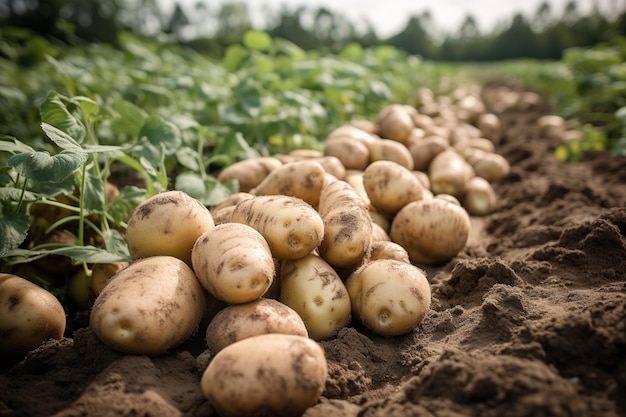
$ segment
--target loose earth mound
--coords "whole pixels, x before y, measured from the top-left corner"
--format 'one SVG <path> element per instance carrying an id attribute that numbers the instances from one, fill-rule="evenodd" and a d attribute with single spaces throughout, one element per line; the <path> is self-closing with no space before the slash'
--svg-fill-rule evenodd
<path id="1" fill-rule="evenodd" d="M 562 163 L 553 156 L 557 142 L 541 135 L 534 122 L 549 110 L 544 103 L 522 112 L 513 110 L 500 114 L 505 131 L 497 151 L 513 166 L 510 174 L 494 185 L 501 201 L 496 214 L 472 219 L 472 236 L 463 252 L 442 268 L 426 268 L 433 292 L 433 307 L 418 329 L 403 337 L 381 338 L 356 325 L 343 329 L 336 339 L 322 342 L 329 365 L 329 376 L 322 400 L 305 413 L 305 417 L 340 416 L 474 416 L 478 417 L 567 416 L 617 417 L 626 415 L 626 191 L 626 158 L 603 152 L 592 153 L 577 163 Z M 4 366 L 0 374 L 0 416 L 209 416 L 216 415 L 200 392 L 200 378 L 210 358 L 203 343 L 203 332 L 174 352 L 160 357 L 124 356 L 105 347 L 87 326 L 75 326 L 74 331 L 61 341 L 48 342 L 15 366 Z M 484 89 L 488 106 L 489 87 Z"/>

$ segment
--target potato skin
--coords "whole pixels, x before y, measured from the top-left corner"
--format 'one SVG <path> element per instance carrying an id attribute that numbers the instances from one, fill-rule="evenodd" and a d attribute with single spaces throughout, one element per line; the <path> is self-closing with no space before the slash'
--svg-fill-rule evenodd
<path id="1" fill-rule="evenodd" d="M 244 303 L 255 300 L 264 295 L 271 285 L 274 279 L 275 269 L 274 261 L 268 244 L 264 237 L 252 227 L 241 223 L 223 223 L 203 233 L 197 240 L 192 249 L 192 267 L 198 279 L 204 288 L 215 297 L 228 303 Z"/>
<path id="2" fill-rule="evenodd" d="M 391 239 L 406 249 L 412 262 L 417 264 L 428 265 L 440 265 L 445 263 L 455 256 L 465 247 L 471 228 L 470 218 L 466 210 L 461 206 L 440 198 L 434 198 L 427 200 L 423 200 L 410 203 L 397 213 L 392 222 L 390 233 Z"/>
<path id="3" fill-rule="evenodd" d="M 192 269 L 180 259 L 170 256 L 155 256 L 135 261 L 112 277 L 95 300 L 90 317 L 90 326 L 96 335 L 104 344 L 117 351 L 128 354 L 159 355 L 179 345 L 196 332 L 205 310 L 206 299 L 204 291 Z"/>
<path id="4" fill-rule="evenodd" d="M 230 218 L 230 222 L 243 223 L 249 225 L 261 233 L 268 243 L 273 256 L 279 259 L 296 259 L 306 255 L 318 247 L 324 236 L 324 227 L 322 219 L 318 212 L 310 205 L 298 198 L 284 195 L 272 195 L 268 196 L 258 196 L 241 202 L 235 206 Z"/>
<path id="5" fill-rule="evenodd" d="M 320 195 L 320 203 L 318 209 L 324 224 L 324 238 L 319 247 L 319 253 L 321 257 L 334 267 L 347 268 L 359 263 L 368 252 L 372 241 L 372 222 L 368 208 L 356 190 L 344 181 L 338 180 L 325 186 Z"/>
<path id="6" fill-rule="evenodd" d="M 282 162 L 278 158 L 272 157 L 258 157 L 260 158 L 245 159 L 237 162 L 226 167 L 219 172 L 217 178 L 219 182 L 224 183 L 231 181 L 237 181 L 239 185 L 239 192 L 248 192 L 255 187 L 259 185 L 262 180 L 275 168 L 282 166 Z"/>
<path id="7" fill-rule="evenodd" d="M 280 417 L 297 417 L 318 401 L 324 391 L 328 370 L 326 359 L 320 345 L 311 339 L 302 336 L 271 333 L 250 337 L 234 343 L 221 350 L 210 362 L 201 379 L 201 389 L 208 401 L 221 417 L 243 417 L 265 415 Z"/>
<path id="8" fill-rule="evenodd" d="M 380 160 L 372 163 L 364 170 L 363 177 L 363 184 L 373 206 L 379 211 L 388 215 L 393 215 L 403 207 L 410 202 L 422 199 L 423 193 L 423 187 L 418 179 L 413 175 L 411 171 L 395 162 L 391 161 Z"/>
<path id="9" fill-rule="evenodd" d="M 351 321 L 351 307 L 347 291 L 341 279 L 333 267 L 316 254 L 310 254 L 302 258 L 282 261 L 280 272 L 280 301 L 292 308 L 302 317 L 311 338 L 318 341 L 332 338 Z"/>
<path id="10" fill-rule="evenodd" d="M 129 219 L 126 234 L 130 255 L 133 260 L 157 255 L 174 256 L 191 265 L 191 250 L 197 238 L 205 231 L 215 226 L 211 213 L 201 202 L 181 191 L 167 191 L 153 196 L 141 203 L 135 210 Z"/>
<path id="11" fill-rule="evenodd" d="M 384 336 L 398 336 L 409 332 L 419 325 L 430 307 L 431 299 L 430 285 L 424 274 L 418 267 L 402 261 L 391 259 L 380 259 L 365 264 L 350 275 L 346 281 L 346 287 L 349 293 L 354 317 L 366 327 L 378 334 Z"/>
<path id="12" fill-rule="evenodd" d="M 43 288 L 21 277 L 11 274 L 0 274 L 0 359 L 14 360 L 24 356 L 30 351 L 35 349 L 48 339 L 62 339 L 66 326 L 66 316 L 62 304 L 55 296 Z"/>
<path id="13" fill-rule="evenodd" d="M 296 311 L 277 300 L 266 298 L 261 298 L 250 302 L 226 306 L 215 315 L 207 327 L 205 340 L 211 353 L 215 354 L 227 346 L 240 340 L 257 335 L 272 333 L 299 335 L 305 337 L 309 337 L 305 324 Z"/>

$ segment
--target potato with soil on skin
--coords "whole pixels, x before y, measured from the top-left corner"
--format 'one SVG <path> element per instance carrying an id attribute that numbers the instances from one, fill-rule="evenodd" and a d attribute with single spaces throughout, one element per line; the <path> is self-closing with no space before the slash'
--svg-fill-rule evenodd
<path id="1" fill-rule="evenodd" d="M 94 302 L 90 316 L 90 327 L 101 341 L 112 349 L 123 353 L 153 356 L 162 354 L 180 345 L 196 332 L 205 311 L 206 301 L 204 290 L 190 267 L 180 259 L 170 256 L 154 256 L 134 261 L 116 274 L 102 290 Z"/>
<path id="2" fill-rule="evenodd" d="M 400 165 L 391 161 L 376 161 L 369 165 L 365 170 L 363 174 L 363 184 L 373 206 L 379 211 L 385 214 L 393 216 L 400 209 L 410 202 L 420 200 L 423 195 L 423 187 L 417 177 L 413 175 L 411 171 Z"/>
<path id="3" fill-rule="evenodd" d="M 278 158 L 272 157 L 259 157 L 257 158 L 245 159 L 234 163 L 224 168 L 218 173 L 217 178 L 220 183 L 225 183 L 231 181 L 237 181 L 239 185 L 239 192 L 248 192 L 255 187 L 275 168 L 282 166 L 282 162 Z"/>
<path id="4" fill-rule="evenodd" d="M 112 263 L 102 263 L 94 264 L 91 269 L 91 288 L 96 297 L 102 290 L 106 285 L 110 278 L 114 276 L 118 272 L 130 264 L 127 262 L 114 262 Z"/>
<path id="5" fill-rule="evenodd" d="M 320 200 L 318 209 L 324 224 L 324 237 L 318 249 L 320 256 L 333 267 L 347 268 L 359 263 L 369 250 L 372 239 L 372 221 L 367 207 L 357 192 L 345 181 L 336 181 L 325 186 L 320 195 Z"/>
<path id="6" fill-rule="evenodd" d="M 339 159 L 343 165 L 347 170 L 353 169 L 358 170 L 362 170 L 366 168 L 370 161 L 370 152 L 368 146 L 359 140 L 346 136 L 336 136 L 332 137 L 328 137 L 324 144 L 324 156 L 333 156 Z"/>
<path id="7" fill-rule="evenodd" d="M 428 265 L 441 265 L 447 262 L 459 253 L 466 245 L 471 228 L 470 218 L 466 210 L 460 206 L 440 198 L 434 198 L 410 203 L 397 213 L 392 222 L 390 233 L 391 239 L 406 249 L 412 262 L 417 264 Z"/>
<path id="8" fill-rule="evenodd" d="M 430 285 L 422 270 L 412 264 L 393 259 L 381 259 L 369 262 L 351 274 L 346 281 L 346 287 L 350 296 L 353 314 L 356 320 L 372 331 L 383 336 L 396 336 L 404 334 L 416 328 L 422 321 L 430 307 L 431 299 Z"/>
<path id="9" fill-rule="evenodd" d="M 261 233 L 268 243 L 273 256 L 279 259 L 295 259 L 305 256 L 319 246 L 324 236 L 324 226 L 322 218 L 316 210 L 310 205 L 298 198 L 282 195 L 272 195 L 270 196 L 259 196 L 243 201 L 236 205 L 231 215 L 230 221 L 249 225 Z"/>
<path id="10" fill-rule="evenodd" d="M 250 193 L 257 196 L 270 195 L 284 195 L 299 198 L 314 207 L 318 205 L 321 190 L 325 183 L 325 177 L 326 171 L 320 163 L 309 158 L 284 164 L 270 172 L 262 182 L 250 191 Z"/>
<path id="11" fill-rule="evenodd" d="M 479 152 L 467 159 L 472 166 L 475 173 L 475 175 L 483 178 L 491 183 L 498 181 L 508 174 L 511 168 L 509 162 L 500 154 L 489 152 Z"/>
<path id="12" fill-rule="evenodd" d="M 245 224 L 229 222 L 221 224 L 203 233 L 197 240 L 192 249 L 192 266 L 197 278 L 205 289 L 215 297 L 228 303 L 244 303 L 258 299 L 266 293 L 274 280 L 275 268 L 274 261 L 268 244 L 264 237 L 252 227 Z"/>
<path id="13" fill-rule="evenodd" d="M 48 339 L 61 339 L 66 329 L 66 316 L 63 306 L 55 296 L 43 288 L 21 277 L 11 274 L 0 273 L 0 360 L 12 360 L 19 359 L 24 356 L 30 351 L 35 349 Z"/>
<path id="14" fill-rule="evenodd" d="M 440 194 L 449 194 L 458 198 L 463 194 L 466 185 L 470 178 L 474 177 L 474 171 L 471 165 L 455 150 L 451 148 L 438 153 L 432 160 L 428 168 L 428 172 L 431 183 L 431 190 L 435 195 Z"/>
<path id="15" fill-rule="evenodd" d="M 272 333 L 250 337 L 234 343 L 224 348 L 212 359 L 201 378 L 201 391 L 220 417 L 249 417 L 263 415 L 269 415 L 277 417 L 298 417 L 319 400 L 324 390 L 328 373 L 327 363 L 322 347 L 311 339 L 303 336 Z"/>
<path id="16" fill-rule="evenodd" d="M 391 139 L 378 139 L 370 144 L 368 147 L 370 151 L 370 163 L 379 160 L 386 160 L 395 162 L 409 170 L 414 170 L 414 162 L 411 153 L 405 144 L 396 141 Z"/>
<path id="17" fill-rule="evenodd" d="M 388 240 L 379 240 L 372 243 L 371 251 L 369 255 L 369 262 L 374 261 L 380 259 L 392 259 L 400 261 L 407 263 L 410 263 L 409 255 L 405 248 L 398 244 L 392 241 Z"/>
<path id="18" fill-rule="evenodd" d="M 250 302 L 226 306 L 215 315 L 207 327 L 205 340 L 211 353 L 215 354 L 227 346 L 240 340 L 250 337 L 263 334 L 274 333 L 298 335 L 308 337 L 308 332 L 302 319 L 295 310 L 277 300 L 266 298 L 261 298 Z"/>
<path id="19" fill-rule="evenodd" d="M 378 127 L 378 131 L 381 138 L 390 139 L 398 142 L 404 144 L 407 142 L 412 130 L 416 127 L 413 117 L 413 113 L 417 114 L 416 110 L 408 106 L 400 104 L 392 104 L 385 107 L 380 111 L 376 121 Z"/>
<path id="20" fill-rule="evenodd" d="M 478 176 L 471 179 L 468 183 L 464 194 L 462 198 L 462 204 L 471 216 L 484 216 L 491 213 L 496 209 L 497 201 L 495 191 L 489 182 L 483 178 Z"/>
<path id="21" fill-rule="evenodd" d="M 287 305 L 297 312 L 303 320 L 310 337 L 315 340 L 323 340 L 332 338 L 344 327 L 350 322 L 350 315 L 351 307 L 346 289 L 341 279 L 333 267 L 316 254 L 310 254 L 302 258 L 281 262 L 280 277 L 280 301 Z"/>
<path id="22" fill-rule="evenodd" d="M 198 237 L 207 230 L 212 229 L 215 225 L 211 213 L 201 202 L 181 191 L 167 191 L 153 196 L 144 201 L 135 209 L 128 222 L 126 237 L 130 255 L 133 260 L 159 255 L 172 256 L 176 257 L 191 265 L 191 250 Z"/>

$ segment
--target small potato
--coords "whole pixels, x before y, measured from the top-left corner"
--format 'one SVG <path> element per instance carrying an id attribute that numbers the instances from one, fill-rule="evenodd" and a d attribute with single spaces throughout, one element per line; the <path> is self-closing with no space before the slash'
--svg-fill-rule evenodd
<path id="1" fill-rule="evenodd" d="M 448 261 L 459 253 L 465 246 L 468 239 L 471 227 L 469 215 L 464 208 L 440 198 L 418 201 L 410 203 L 397 213 L 392 222 L 390 233 L 391 239 L 406 249 L 413 263 L 426 265 L 441 265 Z"/>
<path id="2" fill-rule="evenodd" d="M 248 224 L 260 232 L 267 241 L 273 256 L 279 259 L 295 259 L 305 256 L 319 246 L 324 236 L 324 226 L 322 218 L 314 208 L 302 200 L 295 197 L 280 195 L 272 196 L 256 196 L 255 198 L 243 201 L 235 206 L 230 218 L 231 222 Z"/>
<path id="3" fill-rule="evenodd" d="M 374 242 L 381 241 L 391 241 L 390 237 L 385 229 L 378 223 L 372 220 L 372 245 Z"/>
<path id="4" fill-rule="evenodd" d="M 400 165 L 391 161 L 375 161 L 366 168 L 363 174 L 363 184 L 373 206 L 379 211 L 388 215 L 393 215 L 403 207 L 410 202 L 420 200 L 423 195 L 423 187 L 418 179 L 413 175 L 411 171 Z"/>
<path id="5" fill-rule="evenodd" d="M 320 163 L 326 172 L 332 175 L 338 179 L 343 180 L 346 175 L 346 169 L 342 163 L 337 157 L 328 155 L 313 159 Z"/>
<path id="6" fill-rule="evenodd" d="M 264 415 L 280 417 L 298 417 L 319 400 L 324 390 L 328 373 L 327 363 L 322 347 L 308 337 L 271 333 L 246 338 L 225 347 L 212 359 L 201 378 L 201 391 L 220 417 L 248 417 Z"/>
<path id="7" fill-rule="evenodd" d="M 228 196 L 213 207 L 213 211 L 217 211 L 221 209 L 229 207 L 233 207 L 240 202 L 247 199 L 255 197 L 252 193 L 244 192 L 238 192 Z"/>
<path id="8" fill-rule="evenodd" d="M 325 186 L 321 193 L 318 211 L 324 223 L 324 237 L 318 249 L 321 257 L 334 267 L 347 268 L 359 263 L 369 250 L 372 239 L 372 224 L 368 208 L 359 195 L 346 181 L 336 181 Z"/>
<path id="9" fill-rule="evenodd" d="M 393 259 L 380 259 L 369 262 L 351 274 L 346 281 L 346 287 L 350 296 L 353 314 L 356 320 L 377 334 L 385 336 L 395 336 L 407 333 L 419 325 L 430 307 L 431 299 L 431 292 L 429 283 L 422 270 L 409 263 Z"/>
<path id="10" fill-rule="evenodd" d="M 367 207 L 371 207 L 371 203 L 363 184 L 363 171 L 357 170 L 349 170 L 346 174 L 344 181 L 350 185 L 359 195 L 362 199 Z"/>
<path id="11" fill-rule="evenodd" d="M 381 138 L 390 139 L 405 144 L 407 141 L 413 129 L 416 127 L 412 116 L 412 112 L 409 107 L 401 104 L 391 104 L 382 109 L 377 118 L 376 122 L 378 126 L 378 131 Z"/>
<path id="12" fill-rule="evenodd" d="M 272 157 L 259 157 L 239 161 L 226 167 L 219 172 L 217 178 L 219 182 L 224 183 L 231 181 L 238 181 L 240 192 L 248 192 L 253 188 L 259 185 L 262 180 L 275 168 L 282 166 L 282 162 L 278 158 Z"/>
<path id="13" fill-rule="evenodd" d="M 321 190 L 325 183 L 325 171 L 323 167 L 319 162 L 309 159 L 304 159 L 284 164 L 270 172 L 264 180 L 257 186 L 250 191 L 250 193 L 257 196 L 270 195 L 285 195 L 299 198 L 314 207 L 318 204 Z"/>
<path id="14" fill-rule="evenodd" d="M 225 347 L 240 340 L 253 336 L 270 333 L 290 334 L 308 337 L 308 332 L 303 321 L 296 311 L 277 300 L 265 298 L 261 298 L 248 303 L 231 305 L 224 308 L 215 315 L 209 324 L 206 331 L 206 342 L 211 353 L 215 354 Z"/>
<path id="15" fill-rule="evenodd" d="M 371 251 L 369 257 L 369 262 L 379 259 L 393 259 L 407 263 L 410 263 L 408 252 L 400 245 L 396 243 L 389 240 L 379 240 L 372 243 Z"/>
<path id="16" fill-rule="evenodd" d="M 451 148 L 438 153 L 432 160 L 429 166 L 428 172 L 431 183 L 431 190 L 435 195 L 443 193 L 452 195 L 458 198 L 463 194 L 468 180 L 474 176 L 473 167 L 455 150 Z"/>
<path id="17" fill-rule="evenodd" d="M 129 262 L 116 262 L 112 263 L 102 263 L 94 264 L 92 268 L 91 284 L 91 288 L 93 292 L 96 296 L 100 293 L 107 283 L 111 277 L 121 270 L 128 266 Z"/>
<path id="18" fill-rule="evenodd" d="M 61 339 L 66 329 L 66 316 L 63 306 L 55 296 L 43 288 L 21 277 L 11 274 L 0 274 L 0 360 L 16 360 L 24 356 L 30 351 L 35 349 L 48 339 Z"/>
<path id="19" fill-rule="evenodd" d="M 405 144 L 396 141 L 391 139 L 379 139 L 369 144 L 370 156 L 370 163 L 379 160 L 386 160 L 395 162 L 409 170 L 414 170 L 414 162 L 411 153 Z"/>
<path id="20" fill-rule="evenodd" d="M 333 137 L 328 137 L 324 144 L 324 155 L 337 157 L 346 169 L 364 170 L 370 162 L 370 153 L 368 148 L 363 142 L 347 136 L 335 136 Z"/>
<path id="21" fill-rule="evenodd" d="M 349 124 L 340 126 L 329 133 L 326 140 L 330 140 L 331 138 L 342 137 L 346 137 L 360 142 L 367 146 L 367 145 L 371 143 L 377 139 L 374 132 L 363 129 L 358 127 L 353 124 Z"/>
<path id="22" fill-rule="evenodd" d="M 479 177 L 473 177 L 468 183 L 464 194 L 462 204 L 469 214 L 475 216 L 483 216 L 491 213 L 496 209 L 497 201 L 495 191 L 489 182 L 483 178 Z"/>
<path id="23" fill-rule="evenodd" d="M 471 164 L 475 172 L 475 175 L 483 178 L 491 183 L 498 181 L 510 172 L 510 164 L 503 156 L 496 153 L 484 152 L 472 160 Z"/>
<path id="24" fill-rule="evenodd" d="M 201 202 L 181 191 L 168 191 L 152 196 L 143 202 L 135 209 L 128 222 L 126 237 L 131 258 L 134 260 L 147 257 L 161 255 L 177 257 L 191 266 L 191 250 L 198 237 L 204 232 L 215 226 L 211 213 Z"/>
<path id="25" fill-rule="evenodd" d="M 335 270 L 325 261 L 317 255 L 310 254 L 305 257 L 299 259 L 282 262 L 280 272 L 280 301 L 292 308 L 302 317 L 311 338 L 315 340 L 324 340 L 336 336 L 340 329 L 346 326 L 350 320 L 350 302 L 345 286 Z"/>
<path id="26" fill-rule="evenodd" d="M 196 332 L 205 311 L 206 301 L 204 290 L 190 267 L 178 258 L 170 256 L 153 256 L 136 261 L 117 273 L 102 290 L 94 302 L 90 317 L 90 326 L 96 335 L 104 344 L 117 351 L 124 353 L 154 356 L 162 354 L 180 345 Z"/>
<path id="27" fill-rule="evenodd" d="M 255 300 L 264 295 L 272 284 L 275 272 L 275 264 L 268 243 L 262 235 L 252 227 L 245 224 L 232 222 L 221 224 L 202 234 L 197 240 L 192 249 L 192 263 L 193 269 L 198 279 L 204 288 L 215 297 L 228 303 L 244 303 Z"/>

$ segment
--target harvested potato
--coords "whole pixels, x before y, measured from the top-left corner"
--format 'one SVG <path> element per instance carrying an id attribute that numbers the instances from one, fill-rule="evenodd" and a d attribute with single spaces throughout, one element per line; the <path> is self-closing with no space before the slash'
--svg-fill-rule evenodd
<path id="1" fill-rule="evenodd" d="M 378 139 L 370 144 L 368 147 L 370 151 L 370 163 L 375 161 L 384 160 L 395 162 L 409 170 L 414 170 L 414 164 L 413 157 L 406 145 L 391 139 Z"/>
<path id="2" fill-rule="evenodd" d="M 94 264 L 92 268 L 91 284 L 91 288 L 94 294 L 97 296 L 105 286 L 111 277 L 124 268 L 130 263 L 126 262 L 115 262 L 113 263 L 102 263 Z"/>
<path id="3" fill-rule="evenodd" d="M 280 277 L 280 301 L 292 308 L 302 317 L 310 337 L 316 340 L 322 340 L 334 337 L 350 320 L 350 301 L 343 282 L 331 265 L 315 254 L 310 254 L 302 258 L 281 262 Z"/>
<path id="4" fill-rule="evenodd" d="M 344 179 L 344 181 L 350 185 L 359 195 L 362 199 L 367 207 L 371 207 L 371 203 L 363 184 L 363 171 L 357 170 L 348 170 Z"/>
<path id="5" fill-rule="evenodd" d="M 423 187 L 418 179 L 413 175 L 411 171 L 400 165 L 391 161 L 375 161 L 366 168 L 363 174 L 363 184 L 373 206 L 379 211 L 388 215 L 393 215 L 404 206 L 410 202 L 420 200 L 423 194 Z"/>
<path id="6" fill-rule="evenodd" d="M 380 240 L 373 242 L 369 256 L 369 262 L 379 259 L 394 259 L 403 262 L 410 263 L 409 255 L 405 248 L 398 244 L 392 241 L 388 240 Z"/>
<path id="7" fill-rule="evenodd" d="M 391 241 L 390 237 L 385 229 L 378 223 L 372 220 L 372 244 L 377 241 Z"/>
<path id="8" fill-rule="evenodd" d="M 435 195 L 444 193 L 452 195 L 458 198 L 463 194 L 468 180 L 474 176 L 473 167 L 455 150 L 451 148 L 438 153 L 432 160 L 429 166 L 428 172 L 431 183 L 431 190 Z"/>
<path id="9" fill-rule="evenodd" d="M 282 162 L 278 158 L 272 157 L 259 157 L 255 158 L 245 159 L 234 163 L 224 168 L 218 173 L 217 178 L 220 183 L 225 183 L 231 181 L 237 181 L 238 183 L 240 192 L 248 192 L 255 187 L 259 185 L 262 180 L 275 168 L 282 166 Z"/>
<path id="10" fill-rule="evenodd" d="M 91 282 L 92 276 L 85 268 L 81 268 L 69 277 L 67 284 L 67 297 L 72 307 L 80 311 L 88 310 L 91 306 L 96 297 L 95 293 L 93 292 Z"/>
<path id="11" fill-rule="evenodd" d="M 438 265 L 443 264 L 455 256 L 465 247 L 471 228 L 470 218 L 466 210 L 462 207 L 440 198 L 418 201 L 410 203 L 397 213 L 392 222 L 390 233 L 392 241 L 398 243 L 406 249 L 412 262 L 425 265 Z"/>
<path id="12" fill-rule="evenodd" d="M 254 228 L 245 224 L 229 222 L 221 224 L 203 233 L 197 240 L 192 249 L 192 263 L 193 269 L 198 279 L 204 288 L 215 297 L 228 303 L 244 303 L 255 300 L 264 295 L 271 285 L 274 279 L 275 269 L 274 261 L 268 244 L 264 237 Z"/>
<path id="13" fill-rule="evenodd" d="M 263 415 L 269 415 L 279 417 L 297 417 L 318 401 L 324 391 L 328 370 L 323 348 L 309 337 L 272 333 L 246 338 L 225 347 L 212 359 L 201 378 L 201 390 L 211 405 L 221 417 L 249 417 Z"/>
<path id="14" fill-rule="evenodd" d="M 170 256 L 153 256 L 133 262 L 116 274 L 102 290 L 94 302 L 90 317 L 90 326 L 96 335 L 104 344 L 117 351 L 128 354 L 159 355 L 180 345 L 196 332 L 205 311 L 205 293 L 193 271 L 188 265 L 178 258 Z"/>
<path id="15" fill-rule="evenodd" d="M 247 199 L 255 197 L 254 195 L 248 192 L 239 192 L 232 194 L 222 200 L 212 208 L 213 212 L 229 207 L 233 207 L 240 202 Z"/>
<path id="16" fill-rule="evenodd" d="M 383 108 L 378 115 L 376 122 L 378 126 L 379 135 L 383 138 L 394 140 L 403 144 L 407 142 L 412 130 L 416 127 L 412 115 L 413 112 L 410 107 L 400 104 L 392 104 Z"/>
<path id="17" fill-rule="evenodd" d="M 349 124 L 347 125 L 343 125 L 331 131 L 327 137 L 327 141 L 331 139 L 331 138 L 344 137 L 355 140 L 362 143 L 367 146 L 373 142 L 378 139 L 373 132 L 358 127 L 353 124 Z"/>
<path id="18" fill-rule="evenodd" d="M 159 255 L 174 256 L 191 265 L 191 250 L 198 237 L 204 232 L 215 226 L 211 213 L 201 202 L 181 191 L 167 191 L 153 196 L 144 201 L 135 209 L 128 222 L 126 237 L 130 255 L 133 260 Z"/>
<path id="19" fill-rule="evenodd" d="M 249 191 L 250 193 L 257 196 L 270 195 L 285 195 L 299 198 L 314 207 L 318 204 L 321 190 L 325 183 L 325 171 L 323 167 L 319 162 L 309 159 L 305 159 L 284 164 L 270 172 L 264 180 L 256 187 Z"/>
<path id="20" fill-rule="evenodd" d="M 247 303 L 230 305 L 219 311 L 210 322 L 206 331 L 206 342 L 211 353 L 215 354 L 225 347 L 240 340 L 261 334 L 274 333 L 298 335 L 308 337 L 308 332 L 302 319 L 295 310 L 277 300 L 265 298 L 261 298 Z"/>
<path id="21" fill-rule="evenodd" d="M 30 351 L 35 349 L 48 339 L 62 339 L 66 326 L 66 316 L 63 306 L 55 296 L 43 288 L 21 277 L 11 274 L 0 274 L 0 360 L 12 360 L 19 359 L 24 356 Z"/>
<path id="22" fill-rule="evenodd" d="M 347 136 L 336 136 L 327 138 L 324 144 L 324 156 L 333 156 L 339 159 L 344 167 L 349 170 L 350 169 L 363 170 L 370 163 L 370 153 L 368 147 L 362 142 Z"/>
<path id="23" fill-rule="evenodd" d="M 489 182 L 495 182 L 507 175 L 510 171 L 510 164 L 502 155 L 495 153 L 484 152 L 479 154 L 474 158 L 469 161 L 475 171 L 475 175 L 483 178 Z"/>
<path id="24" fill-rule="evenodd" d="M 317 158 L 313 159 L 320 163 L 326 172 L 332 175 L 338 179 L 343 180 L 346 175 L 346 169 L 340 159 L 334 156 L 327 155 Z"/>
<path id="25" fill-rule="evenodd" d="M 243 201 L 236 205 L 231 215 L 231 222 L 248 224 L 260 232 L 267 241 L 273 256 L 279 259 L 296 259 L 306 255 L 318 247 L 324 236 L 324 227 L 322 218 L 314 208 L 302 200 L 294 197 L 279 195 L 257 197 Z"/>
<path id="26" fill-rule="evenodd" d="M 489 182 L 483 178 L 478 176 L 473 178 L 468 183 L 463 198 L 462 204 L 469 214 L 475 216 L 483 216 L 491 213 L 496 209 L 497 201 L 495 191 Z"/>
<path id="27" fill-rule="evenodd" d="M 431 300 L 431 292 L 429 283 L 422 270 L 409 263 L 393 259 L 380 259 L 369 262 L 351 274 L 346 281 L 346 287 L 350 296 L 353 314 L 356 320 L 377 334 L 385 336 L 395 336 L 404 334 L 416 328 L 422 321 L 430 306 Z"/>
<path id="28" fill-rule="evenodd" d="M 369 215 L 369 210 L 357 192 L 345 181 L 336 181 L 325 186 L 321 193 L 318 211 L 322 218 L 324 225 L 324 237 L 318 249 L 320 256 L 334 267 L 347 268 L 359 263 L 369 250 L 372 239 L 372 221 Z"/>
<path id="29" fill-rule="evenodd" d="M 501 142 L 502 134 L 502 127 L 501 122 L 499 118 L 496 114 L 492 113 L 482 113 L 478 118 L 476 125 L 481 132 L 484 137 L 492 141 L 496 145 Z"/>

